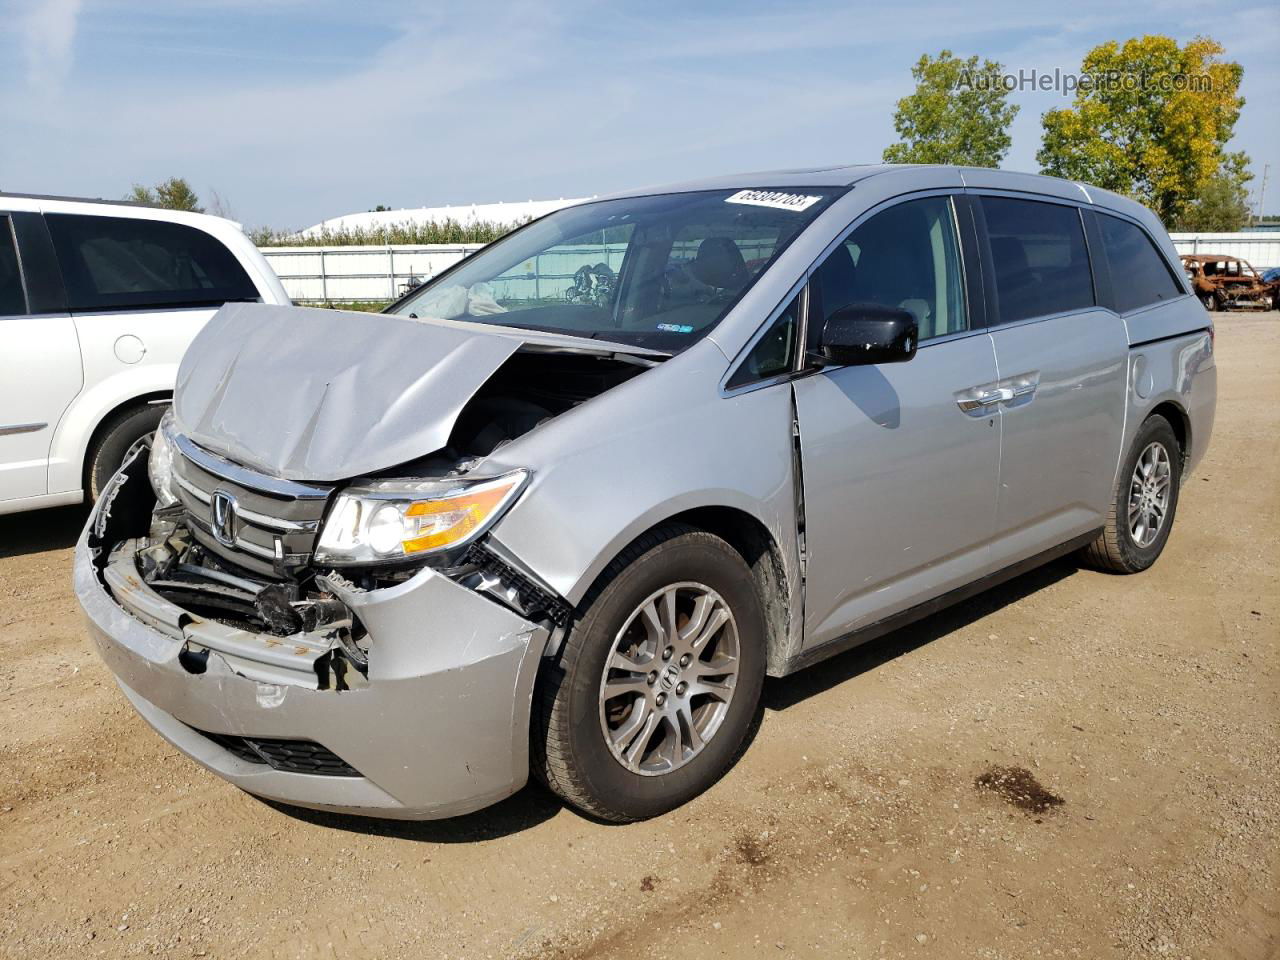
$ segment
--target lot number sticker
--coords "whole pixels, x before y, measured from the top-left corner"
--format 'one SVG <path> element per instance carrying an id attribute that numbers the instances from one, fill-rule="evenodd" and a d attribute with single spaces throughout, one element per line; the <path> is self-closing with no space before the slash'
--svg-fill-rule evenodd
<path id="1" fill-rule="evenodd" d="M 821 196 L 795 194 L 775 191 L 755 190 L 748 189 L 740 191 L 727 198 L 725 202 L 759 206 L 799 212 L 805 210 L 820 200 Z"/>

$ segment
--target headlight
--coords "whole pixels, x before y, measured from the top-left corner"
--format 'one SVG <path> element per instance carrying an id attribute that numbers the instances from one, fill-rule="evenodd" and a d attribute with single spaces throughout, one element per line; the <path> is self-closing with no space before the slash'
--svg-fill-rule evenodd
<path id="1" fill-rule="evenodd" d="M 159 506 L 166 507 L 178 502 L 173 475 L 173 444 L 174 416 L 171 408 L 163 416 L 152 440 L 148 463 L 148 475 Z"/>
<path id="2" fill-rule="evenodd" d="M 454 481 L 380 481 L 353 485 L 340 494 L 323 528 L 314 559 L 318 562 L 338 564 L 379 563 L 423 556 L 461 546 L 473 540 L 496 521 L 521 491 L 529 475 L 522 469 L 491 480 L 469 483 Z"/>

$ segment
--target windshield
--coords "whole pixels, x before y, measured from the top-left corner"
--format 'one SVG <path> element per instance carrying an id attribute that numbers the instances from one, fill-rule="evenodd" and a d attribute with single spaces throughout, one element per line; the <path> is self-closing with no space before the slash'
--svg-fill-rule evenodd
<path id="1" fill-rule="evenodd" d="M 637 197 L 589 203 L 562 209 L 473 254 L 446 274 L 389 308 L 389 312 L 421 318 L 457 319 L 603 339 L 675 354 L 709 333 L 780 252 L 842 191 L 836 188 L 762 189 L 721 190 Z"/>

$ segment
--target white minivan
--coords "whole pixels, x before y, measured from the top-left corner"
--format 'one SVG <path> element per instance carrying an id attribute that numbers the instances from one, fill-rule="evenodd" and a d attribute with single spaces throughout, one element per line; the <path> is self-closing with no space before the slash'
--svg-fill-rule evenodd
<path id="1" fill-rule="evenodd" d="M 291 302 L 275 274 L 237 224 L 217 217 L 124 203 L 0 193 L 0 514 L 94 499 L 134 443 L 153 432 L 172 394 L 179 361 L 194 336 L 224 302 L 244 301 L 286 305 Z"/>

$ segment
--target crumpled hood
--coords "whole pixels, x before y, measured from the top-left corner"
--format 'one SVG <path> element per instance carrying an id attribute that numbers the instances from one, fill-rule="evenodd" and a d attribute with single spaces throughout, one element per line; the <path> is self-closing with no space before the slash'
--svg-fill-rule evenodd
<path id="1" fill-rule="evenodd" d="M 455 420 L 468 400 L 512 354 L 526 344 L 607 353 L 619 348 L 594 341 L 504 328 L 407 318 L 399 316 L 253 304 L 227 304 L 204 327 L 185 354 L 178 375 L 173 407 L 179 431 L 206 449 L 271 475 L 292 480 L 336 481 L 374 472 L 427 455 L 446 445 Z"/>

